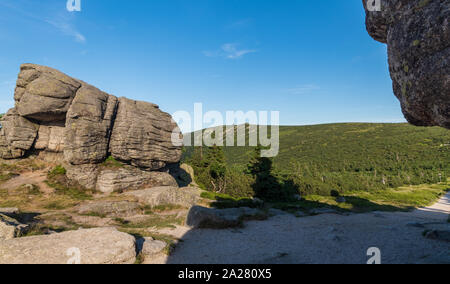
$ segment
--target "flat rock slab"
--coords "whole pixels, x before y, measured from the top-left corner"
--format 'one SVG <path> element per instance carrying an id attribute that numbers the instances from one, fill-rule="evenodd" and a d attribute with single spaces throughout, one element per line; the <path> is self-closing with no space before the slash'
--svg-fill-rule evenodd
<path id="1" fill-rule="evenodd" d="M 74 231 L 42 236 L 27 237 L 9 240 L 0 243 L 0 264 L 65 264 L 69 263 L 92 264 L 132 264 L 136 261 L 135 238 L 130 235 L 119 232 L 113 228 L 97 228 L 95 229 L 90 229 Z"/>
<path id="2" fill-rule="evenodd" d="M 162 172 L 150 172 L 144 171 L 131 167 L 125 167 L 123 168 L 102 170 L 98 176 L 97 181 L 96 189 L 101 192 L 106 194 L 114 192 L 119 192 L 127 190 L 134 190 L 155 187 L 167 186 L 178 187 L 176 180 L 168 173 Z"/>
<path id="3" fill-rule="evenodd" d="M 13 217 L 19 214 L 20 212 L 21 211 L 17 208 L 0 208 L 0 214 L 7 215 L 5 216 Z"/>
<path id="4" fill-rule="evenodd" d="M 243 207 L 241 208 L 219 209 L 214 209 L 196 206 L 190 209 L 186 222 L 187 226 L 195 228 L 203 228 L 222 229 L 229 228 L 238 227 L 242 226 L 242 222 L 247 219 L 258 219 L 262 220 L 267 218 L 267 215 L 259 209 L 255 209 Z"/>
<path id="5" fill-rule="evenodd" d="M 143 190 L 133 191 L 125 193 L 125 195 L 132 196 L 136 197 L 139 201 L 139 202 L 152 207 L 163 205 L 178 205 L 188 207 L 195 205 L 200 198 L 200 190 L 197 188 L 193 188 L 189 187 L 185 188 L 169 187 L 155 187 L 149 189 Z"/>
<path id="6" fill-rule="evenodd" d="M 8 216 L 0 214 L 0 241 L 5 240 L 13 239 L 14 238 L 19 237 L 29 229 L 29 226 L 27 225 L 22 224 L 16 220 Z"/>
<path id="7" fill-rule="evenodd" d="M 139 204 L 135 202 L 123 201 L 94 201 L 94 202 L 83 204 L 78 207 L 78 213 L 82 215 L 86 215 L 102 217 L 126 217 L 136 215 L 141 213 L 142 211 Z"/>

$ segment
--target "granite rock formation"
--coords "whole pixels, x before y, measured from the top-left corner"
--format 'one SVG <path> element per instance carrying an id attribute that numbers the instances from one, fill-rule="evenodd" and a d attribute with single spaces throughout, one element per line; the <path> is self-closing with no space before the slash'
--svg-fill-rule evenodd
<path id="1" fill-rule="evenodd" d="M 450 1 L 434 0 L 379 0 L 381 4 L 381 11 L 373 11 L 372 7 L 367 6 L 376 2 L 363 0 L 366 11 L 366 22 L 367 30 L 372 37 L 379 42 L 386 43 L 388 48 L 389 63 L 394 92 L 400 101 L 404 115 L 409 122 L 418 126 L 440 126 L 450 129 Z"/>
<path id="2" fill-rule="evenodd" d="M 166 172 L 181 160 L 181 147 L 176 142 L 182 141 L 182 136 L 177 125 L 168 114 L 161 111 L 157 105 L 120 98 L 106 93 L 82 81 L 70 77 L 52 68 L 31 64 L 22 64 L 14 94 L 15 106 L 1 119 L 0 140 L 0 159 L 18 159 L 32 153 L 37 153 L 44 156 L 48 154 L 57 155 L 66 168 L 68 178 L 90 189 L 98 187 L 104 192 L 119 191 L 131 186 L 134 190 L 138 185 L 153 186 L 176 186 L 176 182 Z M 101 165 L 109 156 L 123 163 L 127 167 L 114 173 Z"/>

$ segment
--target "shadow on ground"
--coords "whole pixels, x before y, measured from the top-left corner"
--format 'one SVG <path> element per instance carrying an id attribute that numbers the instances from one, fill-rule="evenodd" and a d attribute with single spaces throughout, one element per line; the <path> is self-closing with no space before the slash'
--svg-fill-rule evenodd
<path id="1" fill-rule="evenodd" d="M 309 211 L 315 208 L 324 208 L 337 210 L 337 214 L 322 214 L 304 217 L 297 217 L 293 214 L 277 215 L 265 221 L 257 221 L 247 222 L 244 228 L 226 229 L 227 230 L 198 229 L 190 230 L 182 237 L 182 241 L 166 261 L 170 264 L 268 264 L 349 263 L 364 264 L 368 261 L 367 250 L 372 247 L 379 248 L 382 254 L 382 263 L 402 264 L 407 263 L 439 263 L 450 264 L 450 242 L 433 238 L 434 234 L 429 234 L 430 231 L 450 232 L 448 220 L 450 212 L 449 194 L 447 194 L 440 209 L 433 209 L 436 205 L 426 208 L 405 212 L 405 208 L 376 204 L 362 198 L 346 196 L 346 201 L 356 207 L 370 207 L 373 212 L 357 214 L 339 214 L 349 212 L 337 207 L 313 201 L 303 201 L 284 206 L 283 209 L 290 212 Z M 217 202 L 222 208 L 224 203 L 233 204 L 233 200 L 222 199 Z M 428 234 L 429 238 L 424 237 Z"/>

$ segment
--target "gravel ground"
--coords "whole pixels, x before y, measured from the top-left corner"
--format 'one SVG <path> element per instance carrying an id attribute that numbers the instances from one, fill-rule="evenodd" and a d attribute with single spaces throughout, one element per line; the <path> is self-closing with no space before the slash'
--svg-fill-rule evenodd
<path id="1" fill-rule="evenodd" d="M 450 242 L 426 239 L 423 235 L 424 230 L 437 229 L 443 229 L 450 230 L 450 225 L 447 221 L 450 211 L 450 193 L 435 205 L 408 213 L 398 213 L 376 212 L 365 214 L 355 214 L 348 216 L 332 214 L 324 214 L 316 216 L 299 218 L 292 215 L 279 215 L 264 221 L 249 221 L 243 229 L 216 230 L 187 230 L 179 227 L 175 232 L 183 232 L 182 240 L 172 255 L 161 262 L 177 264 L 278 264 L 290 263 L 299 264 L 306 263 L 310 264 L 323 263 L 347 263 L 366 264 L 370 256 L 366 255 L 369 248 L 374 247 L 381 249 L 381 263 L 445 263 L 450 264 Z"/>

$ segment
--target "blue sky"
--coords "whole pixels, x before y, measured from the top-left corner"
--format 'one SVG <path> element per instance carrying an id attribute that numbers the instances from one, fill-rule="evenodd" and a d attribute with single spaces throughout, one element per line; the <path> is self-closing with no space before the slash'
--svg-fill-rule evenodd
<path id="1" fill-rule="evenodd" d="M 67 12 L 65 0 L 0 0 L 0 113 L 13 106 L 14 83 L 21 63 L 34 63 L 50 66 L 90 83 L 111 94 L 157 103 L 164 110 L 170 113 L 181 110 L 192 112 L 194 103 L 201 102 L 205 111 L 216 110 L 223 112 L 230 110 L 280 111 L 281 125 L 299 125 L 338 122 L 404 122 L 399 103 L 393 94 L 387 63 L 386 47 L 370 38 L 365 30 L 363 9 L 360 0 L 277 0 L 153 0 L 149 1 L 81 0 L 82 12 Z"/>

